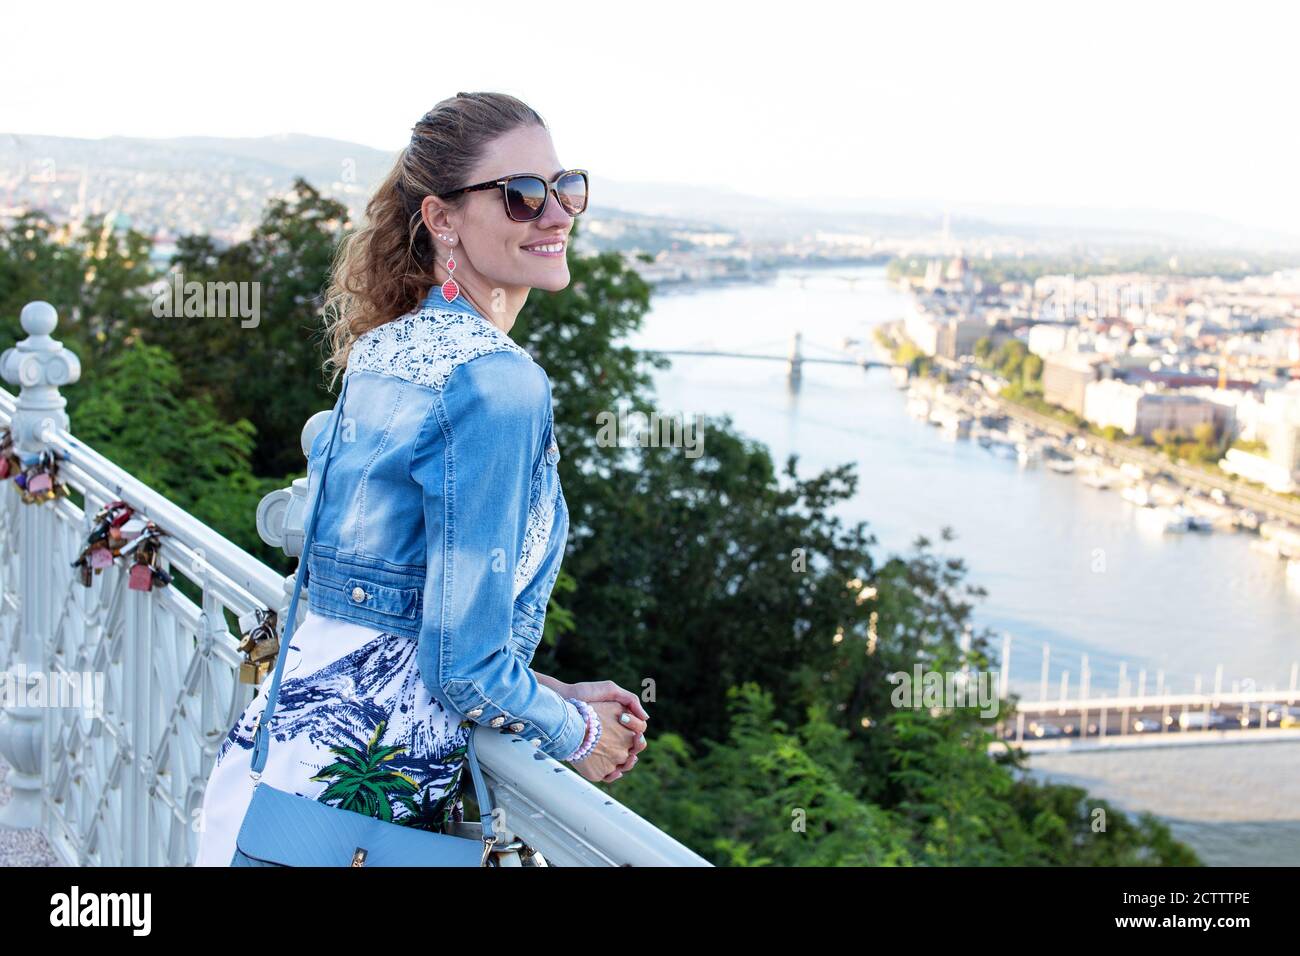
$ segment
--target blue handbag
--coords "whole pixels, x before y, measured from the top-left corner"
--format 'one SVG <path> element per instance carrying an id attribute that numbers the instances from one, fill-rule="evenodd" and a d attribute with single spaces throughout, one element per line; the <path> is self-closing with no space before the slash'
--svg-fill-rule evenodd
<path id="1" fill-rule="evenodd" d="M 486 866 L 496 838 L 492 825 L 492 808 L 475 753 L 474 731 L 471 727 L 466 754 L 479 809 L 482 840 L 416 829 L 277 789 L 260 780 L 270 746 L 269 724 L 277 702 L 282 671 L 293 627 L 320 500 L 349 379 L 345 375 L 344 386 L 333 414 L 318 487 L 307 521 L 294 591 L 289 606 L 282 639 L 284 649 L 278 655 L 266 704 L 255 733 L 250 774 L 257 783 L 239 831 L 231 866 Z"/>

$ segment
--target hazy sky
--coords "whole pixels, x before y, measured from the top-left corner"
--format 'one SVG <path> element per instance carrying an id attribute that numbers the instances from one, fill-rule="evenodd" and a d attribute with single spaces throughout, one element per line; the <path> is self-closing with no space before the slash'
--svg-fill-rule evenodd
<path id="1" fill-rule="evenodd" d="M 78 136 L 262 135 L 298 131 L 395 149 L 406 143 L 413 122 L 438 100 L 462 90 L 504 90 L 523 98 L 547 118 L 562 161 L 616 179 L 715 184 L 769 197 L 843 196 L 1189 210 L 1300 233 L 1297 16 L 1280 3 L 978 3 L 714 2 L 416 3 L 21 3 L 5 9 L 0 131 Z"/>

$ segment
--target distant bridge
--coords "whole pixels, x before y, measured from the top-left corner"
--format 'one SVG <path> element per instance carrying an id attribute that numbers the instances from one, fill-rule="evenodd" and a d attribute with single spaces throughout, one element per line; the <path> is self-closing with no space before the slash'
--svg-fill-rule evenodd
<path id="1" fill-rule="evenodd" d="M 659 354 L 672 356 L 721 357 L 727 358 L 782 362 L 786 364 L 789 378 L 794 382 L 801 378 L 803 364 L 815 364 L 852 366 L 864 369 L 902 367 L 894 363 L 868 358 L 864 355 L 852 358 L 844 357 L 809 357 L 804 354 L 804 345 L 801 332 L 795 332 L 792 337 L 789 352 L 784 355 L 710 349 L 643 349 Z M 811 345 L 816 348 L 833 353 L 839 351 L 826 346 Z"/>
<path id="2" fill-rule="evenodd" d="M 1001 727 L 1000 739 L 1030 753 L 1053 752 L 1083 752 L 1107 749 L 1143 749 L 1152 747 L 1300 741 L 1300 708 L 1294 706 L 1298 698 L 1295 689 L 1289 691 L 1167 695 L 1159 697 L 1094 698 L 1089 700 L 1018 702 L 1014 723 Z"/>
<path id="3" fill-rule="evenodd" d="M 1192 692 L 1174 692 L 1167 684 L 1164 670 L 1155 672 L 1155 694 L 1148 694 L 1147 669 L 1140 669 L 1134 681 L 1126 660 L 1104 662 L 1105 681 L 1115 680 L 1115 695 L 1091 693 L 1096 675 L 1087 653 L 1078 655 L 1078 693 L 1071 694 L 1071 669 L 1059 669 L 1059 680 L 1054 680 L 1051 645 L 1043 642 L 1037 699 L 1016 701 L 1014 718 L 999 723 L 994 751 L 1008 743 L 1029 753 L 1052 752 L 1084 752 L 1108 749 L 1139 749 L 1164 746 L 1300 741 L 1300 662 L 1291 663 L 1288 688 L 1256 688 L 1253 680 L 1238 680 L 1225 687 L 1223 665 L 1216 666 L 1212 689 L 1204 691 L 1202 675 L 1175 675 L 1181 685 L 1192 684 Z M 999 697 L 1006 699 L 1012 653 L 1012 636 L 1004 635 L 1000 664 Z M 1059 698 L 1048 699 L 1049 687 L 1059 683 Z M 1037 642 L 1019 637 L 1020 646 Z M 1109 669 L 1117 663 L 1117 674 Z"/>

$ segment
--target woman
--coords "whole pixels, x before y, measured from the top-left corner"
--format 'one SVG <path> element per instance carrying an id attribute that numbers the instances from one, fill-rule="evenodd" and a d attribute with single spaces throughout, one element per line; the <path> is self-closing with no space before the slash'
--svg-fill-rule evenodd
<path id="1" fill-rule="evenodd" d="M 567 241 L 574 217 L 586 209 L 586 173 L 562 168 L 541 116 L 511 95 L 463 92 L 440 103 L 415 125 L 410 143 L 367 206 L 367 223 L 339 249 L 327 310 L 332 366 L 345 371 L 340 424 L 308 554 L 305 587 L 309 610 L 289 643 L 262 780 L 277 788 L 405 825 L 437 831 L 460 816 L 465 748 L 474 722 L 516 734 L 592 781 L 614 781 L 636 764 L 648 717 L 637 696 L 609 682 L 566 684 L 530 669 L 567 539 L 568 511 L 559 482 L 550 384 L 545 372 L 507 334 L 533 287 L 554 291 L 568 286 Z M 228 865 L 255 782 L 249 775 L 253 734 L 267 698 L 268 679 L 225 739 L 204 796 L 197 865 Z M 314 441 L 307 467 L 315 495 L 329 429 Z"/>

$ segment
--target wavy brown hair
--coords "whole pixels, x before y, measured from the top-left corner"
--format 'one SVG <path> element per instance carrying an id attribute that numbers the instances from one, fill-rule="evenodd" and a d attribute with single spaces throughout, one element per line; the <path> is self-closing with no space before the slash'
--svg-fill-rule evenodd
<path id="1" fill-rule="evenodd" d="M 438 280 L 435 276 L 435 246 L 419 212 L 422 199 L 468 185 L 468 176 L 495 137 L 524 125 L 546 126 L 539 114 L 513 95 L 492 92 L 459 93 L 438 103 L 415 124 L 410 141 L 367 204 L 364 225 L 343 240 L 337 251 L 324 307 L 327 369 L 333 368 L 331 387 L 346 366 L 352 345 L 360 334 L 415 310 Z M 455 207 L 466 201 L 466 193 L 446 202 Z"/>

